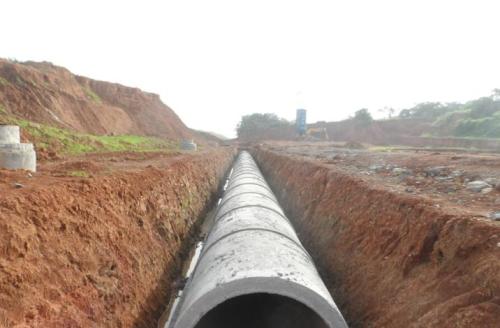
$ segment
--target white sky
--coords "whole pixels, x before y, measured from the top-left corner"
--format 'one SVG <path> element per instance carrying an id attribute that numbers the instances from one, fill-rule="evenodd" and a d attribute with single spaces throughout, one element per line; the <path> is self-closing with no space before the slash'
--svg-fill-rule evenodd
<path id="1" fill-rule="evenodd" d="M 358 109 L 367 106 L 375 115 L 377 109 L 388 106 L 400 109 L 424 101 L 463 101 L 489 94 L 492 89 L 500 86 L 500 1 L 470 0 L 329 0 L 226 0 L 126 1 L 2 0 L 0 7 L 0 57 L 39 61 L 46 60 L 68 68 L 75 73 L 97 79 L 116 82 L 160 94 L 163 101 L 175 110 L 188 126 L 233 136 L 235 127 L 241 116 L 255 112 L 273 112 L 288 119 L 294 119 L 296 107 L 303 106 L 308 110 L 308 121 L 344 119 Z"/>

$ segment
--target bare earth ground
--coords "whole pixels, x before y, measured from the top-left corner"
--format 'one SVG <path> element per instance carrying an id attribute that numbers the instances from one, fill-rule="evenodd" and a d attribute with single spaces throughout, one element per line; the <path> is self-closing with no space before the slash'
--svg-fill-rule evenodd
<path id="1" fill-rule="evenodd" d="M 218 148 L 192 154 L 172 153 L 117 153 L 88 155 L 41 163 L 37 173 L 0 170 L 0 328 L 53 327 L 154 327 L 164 309 L 180 270 L 183 256 L 189 246 L 197 224 L 218 191 L 220 181 L 231 162 L 234 150 L 227 148 Z"/>
<path id="2" fill-rule="evenodd" d="M 373 148 L 357 149 L 343 148 L 341 143 L 301 143 L 273 142 L 266 144 L 267 148 L 286 154 L 296 155 L 315 160 L 321 163 L 334 165 L 354 174 L 358 174 L 392 190 L 395 192 L 421 196 L 431 199 L 437 207 L 442 206 L 450 207 L 457 211 L 464 211 L 488 218 L 493 211 L 500 211 L 500 188 L 495 188 L 495 183 L 500 184 L 500 154 L 456 151 L 440 151 L 420 149 L 404 150 L 394 150 L 377 147 Z M 482 192 L 475 192 L 467 189 L 467 183 L 476 180 L 486 180 L 492 184 L 491 190 L 487 189 Z"/>
<path id="3" fill-rule="evenodd" d="M 466 185 L 472 180 L 486 180 L 493 184 L 500 176 L 500 158 L 498 154 L 404 150 L 390 152 L 361 149 L 355 144 L 348 144 L 346 149 L 330 143 L 268 142 L 254 148 L 253 153 L 263 173 L 294 224 L 302 241 L 313 257 L 334 299 L 352 328 L 448 327 L 497 328 L 500 321 L 500 222 L 490 219 L 490 212 L 500 211 L 499 192 L 494 188 L 484 189 L 485 193 L 468 190 Z"/>

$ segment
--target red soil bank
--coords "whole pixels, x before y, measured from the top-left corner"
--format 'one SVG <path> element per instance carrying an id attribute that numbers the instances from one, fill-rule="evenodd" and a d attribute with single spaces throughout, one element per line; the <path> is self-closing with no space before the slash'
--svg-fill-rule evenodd
<path id="1" fill-rule="evenodd" d="M 257 148 L 254 153 L 263 172 L 298 229 L 301 238 L 317 261 L 335 299 L 352 327 L 498 327 L 500 320 L 500 224 L 449 209 L 445 206 L 438 207 L 430 200 L 422 197 L 396 193 L 365 178 L 351 174 L 337 167 Z"/>
<path id="2" fill-rule="evenodd" d="M 0 108 L 7 114 L 12 115 L 35 122 L 66 128 L 77 131 L 95 134 L 119 134 L 152 135 L 175 140 L 186 138 L 195 138 L 203 142 L 207 137 L 187 128 L 174 111 L 163 103 L 158 95 L 118 84 L 95 80 L 75 75 L 66 69 L 46 62 L 41 63 L 33 62 L 18 63 L 6 60 L 0 58 Z"/>
<path id="3" fill-rule="evenodd" d="M 188 245 L 196 227 L 218 189 L 220 182 L 234 155 L 231 149 L 219 149 L 197 155 L 187 155 L 164 159 L 146 167 L 102 173 L 90 178 L 54 177 L 43 170 L 31 178 L 26 177 L 27 173 L 0 171 L 0 327 L 154 327 L 173 291 L 172 282 L 178 275 L 182 258 L 182 250 Z M 17 189 L 13 187 L 13 181 L 21 181 L 24 187 Z"/>

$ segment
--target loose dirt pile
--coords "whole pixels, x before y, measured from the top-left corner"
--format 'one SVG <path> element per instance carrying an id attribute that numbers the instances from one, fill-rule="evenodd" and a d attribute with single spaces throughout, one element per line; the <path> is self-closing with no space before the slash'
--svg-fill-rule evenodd
<path id="1" fill-rule="evenodd" d="M 218 149 L 194 155 L 169 156 L 164 154 L 113 154 L 42 165 L 38 173 L 0 171 L 0 327 L 154 327 L 170 295 L 181 264 L 182 254 L 207 207 L 217 191 L 221 180 L 234 154 L 231 149 Z M 70 172 L 88 172 L 92 177 L 71 176 Z M 58 177 L 62 172 L 69 173 L 62 177 Z"/>
<path id="2" fill-rule="evenodd" d="M 335 299 L 352 327 L 497 327 L 500 320 L 500 224 L 478 214 L 474 215 L 474 210 L 448 203 L 446 199 L 436 201 L 432 195 L 406 193 L 394 184 L 381 183 L 381 178 L 376 175 L 361 174 L 353 162 L 344 166 L 333 159 L 329 163 L 309 148 L 309 156 L 292 155 L 283 147 L 264 146 L 255 150 L 256 159 L 287 212 L 293 219 L 300 236 L 317 261 Z"/>

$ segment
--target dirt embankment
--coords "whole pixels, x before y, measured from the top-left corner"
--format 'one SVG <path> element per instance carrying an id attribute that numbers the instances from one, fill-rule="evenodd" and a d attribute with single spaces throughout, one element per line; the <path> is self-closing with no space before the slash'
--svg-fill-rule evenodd
<path id="1" fill-rule="evenodd" d="M 44 167 L 31 178 L 24 172 L 0 171 L 0 184 L 3 190 L 0 199 L 0 327 L 154 327 L 174 287 L 173 281 L 177 276 L 181 264 L 182 254 L 207 206 L 216 194 L 222 177 L 229 166 L 234 153 L 228 147 L 196 155 L 183 155 L 169 159 L 161 158 L 153 164 L 140 168 L 104 172 L 88 178 L 53 176 Z M 14 181 L 20 181 L 24 186 L 14 187 Z M 93 170 L 88 164 L 85 169 Z"/>
<path id="2" fill-rule="evenodd" d="M 336 301 L 352 327 L 497 327 L 500 320 L 500 224 L 485 219 L 455 212 L 445 206 L 437 207 L 428 199 L 393 192 L 388 188 L 334 166 L 322 164 L 289 155 L 284 155 L 261 148 L 254 151 L 258 162 L 273 189 L 295 224 L 301 238 L 313 254 Z"/>
<path id="3" fill-rule="evenodd" d="M 308 124 L 308 128 L 325 129 L 330 141 L 343 142 L 351 142 L 366 143 L 374 145 L 401 145 L 415 147 L 450 148 L 472 148 L 496 151 L 497 153 L 500 149 L 500 139 L 447 137 L 442 136 L 432 137 L 425 137 L 422 135 L 431 134 L 437 134 L 434 127 L 428 122 L 417 119 L 392 119 L 390 120 L 377 120 L 370 122 L 358 122 L 354 120 L 347 120 L 335 122 L 320 122 Z M 288 127 L 278 127 L 265 130 L 240 140 L 246 142 L 260 142 L 268 140 L 295 141 L 300 140 L 294 126 Z"/>
<path id="4" fill-rule="evenodd" d="M 326 122 L 310 124 L 309 127 L 326 128 L 330 140 L 341 141 L 365 142 L 375 144 L 401 144 L 402 137 L 417 137 L 430 130 L 430 124 L 424 121 L 415 119 L 393 119 L 391 120 L 383 120 L 368 122 L 359 122 L 355 120 L 347 120 L 336 122 Z"/>
<path id="5" fill-rule="evenodd" d="M 186 127 L 173 110 L 163 104 L 158 95 L 113 83 L 98 81 L 75 75 L 66 69 L 47 63 L 37 63 L 33 62 L 17 63 L 0 58 L 0 110 L 4 113 L 35 122 L 72 129 L 76 131 L 102 135 L 109 134 L 126 134 L 159 136 L 174 140 L 185 138 L 196 138 L 200 140 L 206 139 Z"/>

